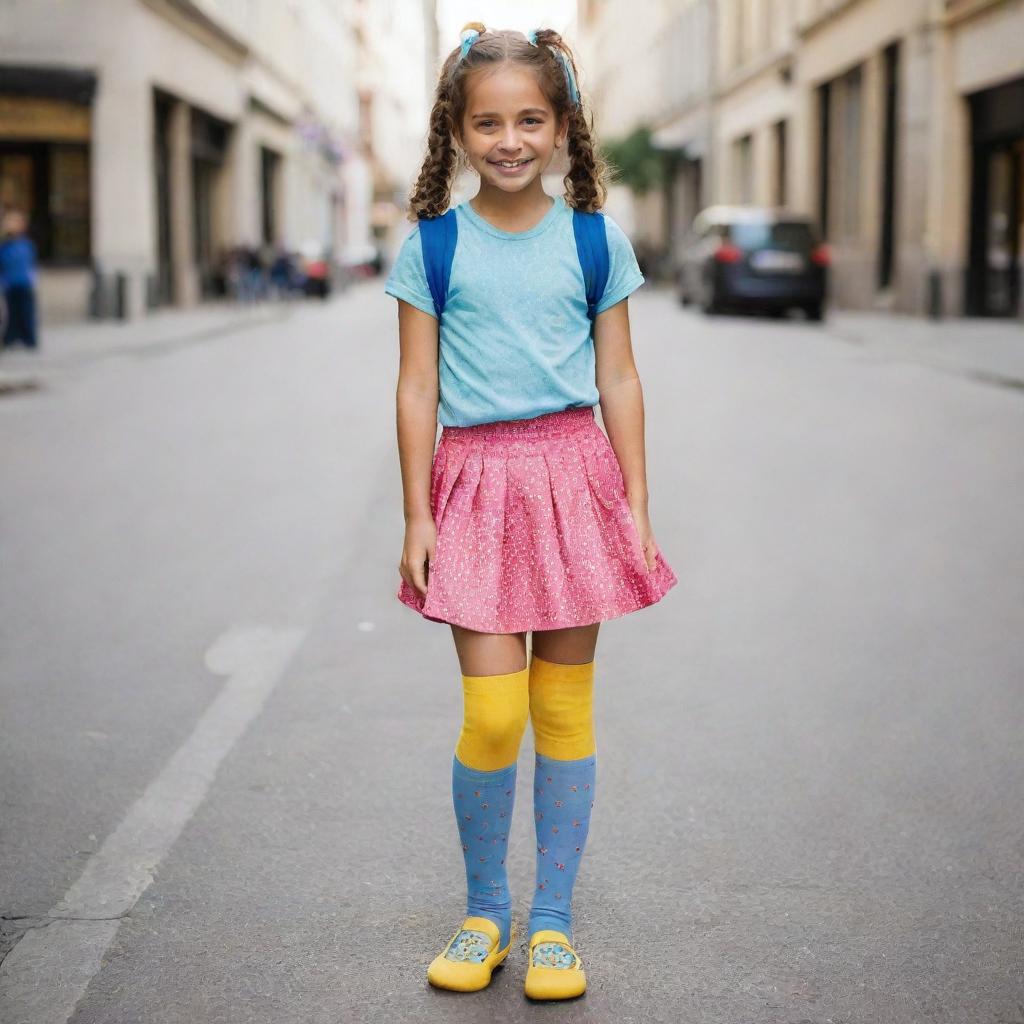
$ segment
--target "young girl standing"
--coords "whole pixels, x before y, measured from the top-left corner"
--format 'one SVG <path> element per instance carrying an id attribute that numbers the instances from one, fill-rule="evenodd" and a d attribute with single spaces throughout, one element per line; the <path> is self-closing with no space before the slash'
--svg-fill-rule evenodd
<path id="1" fill-rule="evenodd" d="M 572 998 L 586 989 L 582 961 L 573 946 L 570 903 L 595 797 L 594 654 L 600 622 L 656 603 L 678 581 L 656 546 L 648 516 L 642 392 L 631 349 L 626 297 L 644 282 L 631 247 L 619 226 L 598 211 L 606 197 L 605 168 L 583 110 L 572 53 L 556 31 L 493 31 L 471 22 L 442 67 L 430 120 L 428 153 L 410 199 L 411 217 L 419 221 L 404 242 L 385 289 L 399 300 L 400 360 L 397 421 L 406 526 L 398 598 L 429 619 L 450 624 L 462 674 L 464 717 L 452 764 L 453 803 L 466 866 L 468 916 L 426 972 L 432 985 L 461 992 L 482 989 L 509 953 L 513 933 L 506 861 L 521 739 L 530 718 L 535 740 L 536 883 L 530 913 L 526 995 L 538 999 Z M 608 272 L 602 295 L 589 305 L 581 226 L 598 226 Z M 480 176 L 480 191 L 444 219 L 459 158 Z M 569 158 L 565 197 L 545 194 L 541 175 L 564 147 Z M 446 271 L 429 239 L 442 224 L 450 228 Z M 594 420 L 598 401 L 607 435 Z M 532 657 L 527 664 L 526 633 L 532 633 Z M 437 420 L 444 429 L 434 452 Z"/>

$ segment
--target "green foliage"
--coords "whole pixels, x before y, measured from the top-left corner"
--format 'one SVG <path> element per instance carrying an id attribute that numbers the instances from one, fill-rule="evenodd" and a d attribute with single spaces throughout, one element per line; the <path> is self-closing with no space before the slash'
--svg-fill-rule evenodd
<path id="1" fill-rule="evenodd" d="M 665 154 L 651 143 L 651 129 L 643 124 L 624 139 L 604 142 L 602 148 L 607 161 L 613 166 L 614 180 L 628 186 L 635 194 L 642 195 L 662 185 L 666 176 Z"/>

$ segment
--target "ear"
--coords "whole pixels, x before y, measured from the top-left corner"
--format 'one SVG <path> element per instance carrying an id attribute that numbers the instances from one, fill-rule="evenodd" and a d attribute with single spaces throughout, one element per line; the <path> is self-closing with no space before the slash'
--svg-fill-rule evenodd
<path id="1" fill-rule="evenodd" d="M 567 139 L 569 127 L 569 120 L 568 116 L 563 116 L 559 123 L 559 127 L 556 136 L 556 144 L 560 146 L 564 145 Z"/>

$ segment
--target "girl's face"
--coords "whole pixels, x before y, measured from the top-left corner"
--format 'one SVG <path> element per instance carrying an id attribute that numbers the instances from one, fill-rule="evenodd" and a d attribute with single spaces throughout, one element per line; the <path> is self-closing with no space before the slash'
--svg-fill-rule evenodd
<path id="1" fill-rule="evenodd" d="M 482 187 L 489 186 L 505 192 L 521 192 L 537 181 L 552 161 L 558 146 L 564 145 L 567 125 L 557 123 L 553 109 L 530 71 L 514 65 L 504 65 L 492 72 L 474 74 L 469 81 L 466 107 L 459 139 L 473 168 L 480 174 Z"/>

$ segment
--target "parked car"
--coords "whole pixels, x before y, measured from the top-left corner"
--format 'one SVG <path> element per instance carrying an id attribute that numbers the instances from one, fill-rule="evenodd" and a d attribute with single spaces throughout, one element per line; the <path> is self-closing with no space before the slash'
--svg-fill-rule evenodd
<path id="1" fill-rule="evenodd" d="M 379 246 L 373 243 L 352 243 L 346 247 L 343 253 L 344 264 L 348 272 L 354 279 L 359 280 L 369 279 L 380 275 L 383 269 L 383 255 Z"/>
<path id="2" fill-rule="evenodd" d="M 680 301 L 685 305 L 697 302 L 705 313 L 712 314 L 729 309 L 762 310 L 781 317 L 790 308 L 801 308 L 810 320 L 823 319 L 826 296 L 829 253 L 809 218 L 784 210 L 749 206 L 712 206 L 699 213 L 679 253 L 677 277 Z"/>

